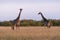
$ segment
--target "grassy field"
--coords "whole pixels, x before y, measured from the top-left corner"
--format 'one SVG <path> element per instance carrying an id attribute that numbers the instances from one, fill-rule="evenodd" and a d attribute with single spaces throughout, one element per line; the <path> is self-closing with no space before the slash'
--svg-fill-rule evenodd
<path id="1" fill-rule="evenodd" d="M 30 27 L 21 27 L 17 29 L 13 30 L 11 30 L 11 27 L 6 27 L 2 26 L 4 27 L 0 26 L 0 40 L 60 40 L 60 27 L 56 27 L 58 26 L 49 28 L 45 27 L 40 27 L 38 26 L 34 27 L 32 26 L 33 27 L 28 26 Z"/>

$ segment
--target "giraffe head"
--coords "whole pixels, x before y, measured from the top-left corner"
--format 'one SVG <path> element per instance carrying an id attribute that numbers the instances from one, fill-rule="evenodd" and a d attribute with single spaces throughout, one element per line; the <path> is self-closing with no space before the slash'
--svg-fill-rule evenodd
<path id="1" fill-rule="evenodd" d="M 22 8 L 20 8 L 20 11 L 22 11 Z"/>
<path id="2" fill-rule="evenodd" d="M 39 12 L 38 15 L 43 13 Z"/>

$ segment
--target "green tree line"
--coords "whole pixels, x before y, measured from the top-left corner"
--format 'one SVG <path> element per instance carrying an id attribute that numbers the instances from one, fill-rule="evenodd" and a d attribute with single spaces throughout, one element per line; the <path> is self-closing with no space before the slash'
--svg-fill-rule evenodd
<path id="1" fill-rule="evenodd" d="M 41 20 L 42 21 L 30 20 L 21 20 L 20 22 L 20 26 L 43 26 L 43 21 Z M 4 22 L 0 22 L 0 26 L 11 26 L 12 25 L 11 21 L 2 21 Z M 60 20 L 51 20 L 51 26 L 60 26 Z"/>

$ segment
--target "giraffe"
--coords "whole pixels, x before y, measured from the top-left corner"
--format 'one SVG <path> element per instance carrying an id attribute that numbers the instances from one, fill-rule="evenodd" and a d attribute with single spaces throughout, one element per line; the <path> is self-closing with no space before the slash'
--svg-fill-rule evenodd
<path id="1" fill-rule="evenodd" d="M 40 13 L 43 20 L 43 24 L 49 28 L 50 28 L 51 24 L 51 21 L 47 20 L 40 11 L 38 14 L 39 15 Z"/>
<path id="2" fill-rule="evenodd" d="M 21 8 L 18 16 L 15 20 L 12 21 L 12 27 L 10 27 L 14 30 L 15 25 L 17 27 L 15 28 L 19 27 L 20 23 L 20 17 L 22 10 Z"/>

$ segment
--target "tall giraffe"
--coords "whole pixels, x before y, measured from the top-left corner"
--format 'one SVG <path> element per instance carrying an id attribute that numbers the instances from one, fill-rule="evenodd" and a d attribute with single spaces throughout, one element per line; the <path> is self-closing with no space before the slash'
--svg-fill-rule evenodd
<path id="1" fill-rule="evenodd" d="M 41 16 L 43 20 L 44 25 L 48 27 L 49 29 L 51 25 L 50 21 L 45 18 L 41 12 L 39 12 L 38 15 L 41 14 Z"/>
<path id="2" fill-rule="evenodd" d="M 12 27 L 10 27 L 14 30 L 15 25 L 17 27 L 15 28 L 19 27 L 20 23 L 20 17 L 22 10 L 21 8 L 18 16 L 15 20 L 12 21 Z"/>

